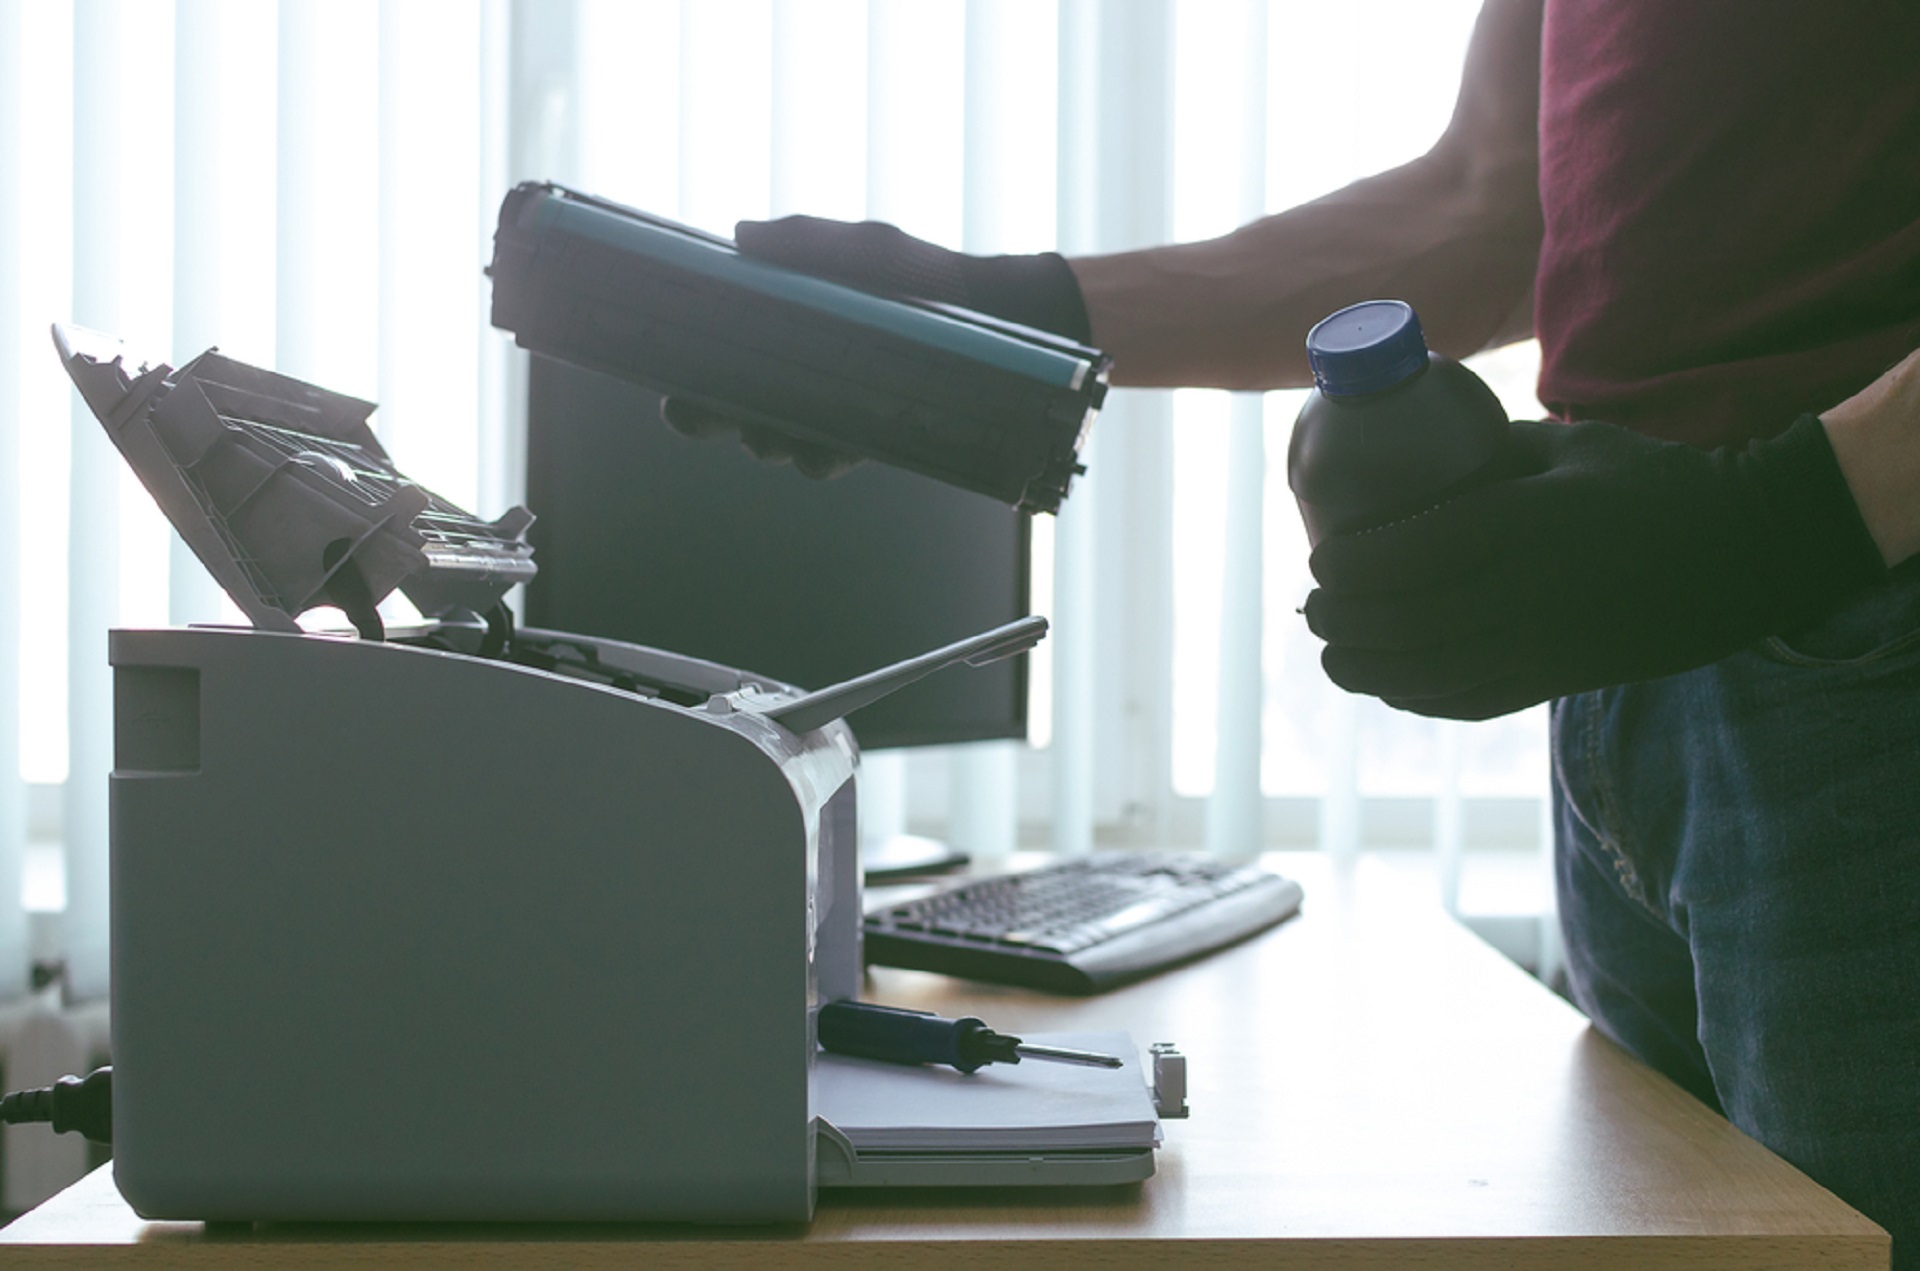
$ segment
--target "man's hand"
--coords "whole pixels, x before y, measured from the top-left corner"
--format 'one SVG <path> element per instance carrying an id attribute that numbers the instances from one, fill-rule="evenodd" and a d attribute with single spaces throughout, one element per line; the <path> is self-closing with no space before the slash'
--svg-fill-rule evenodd
<path id="1" fill-rule="evenodd" d="M 735 228 L 736 245 L 744 255 L 881 295 L 914 298 L 954 305 L 1085 343 L 1090 337 L 1086 308 L 1073 272 L 1059 254 L 976 256 L 952 251 L 913 237 L 886 222 L 848 223 L 806 216 L 788 216 L 771 222 L 742 221 Z"/>
<path id="2" fill-rule="evenodd" d="M 773 221 L 742 221 L 736 225 L 736 244 L 743 255 L 885 296 L 914 298 L 955 305 L 1084 342 L 1089 338 L 1087 315 L 1077 282 L 1063 259 L 1055 254 L 980 257 L 947 250 L 881 222 L 849 223 L 804 216 L 791 216 Z M 715 408 L 668 397 L 661 405 L 662 419 L 685 436 L 711 438 L 738 433 L 745 448 L 763 461 L 793 464 L 801 473 L 818 478 L 837 476 L 860 462 L 855 455 L 791 438 L 765 426 L 742 420 Z"/>
<path id="3" fill-rule="evenodd" d="M 677 398 L 662 398 L 659 411 L 664 422 L 681 435 L 702 440 L 738 435 L 742 445 L 758 460 L 775 464 L 790 463 L 804 475 L 820 480 L 836 477 L 858 465 L 860 458 L 847 452 L 794 438 L 760 423 L 749 421 L 722 410 Z"/>
<path id="4" fill-rule="evenodd" d="M 1885 571 L 1818 420 L 1807 415 L 1782 435 L 1739 452 L 1699 450 L 1643 437 L 1603 423 L 1511 425 L 1510 470 L 1525 474 L 1492 483 L 1419 515 L 1376 530 L 1324 539 L 1309 562 L 1317 584 L 1304 609 L 1310 629 L 1328 642 L 1322 664 L 1335 683 L 1420 714 L 1468 719 L 1489 718 L 1569 693 L 1675 673 L 1719 659 L 1755 639 L 1804 624 Z"/>

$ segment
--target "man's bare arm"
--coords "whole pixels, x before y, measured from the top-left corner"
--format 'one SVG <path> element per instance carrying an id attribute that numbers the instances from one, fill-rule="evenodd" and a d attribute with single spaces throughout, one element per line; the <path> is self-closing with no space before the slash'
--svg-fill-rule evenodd
<path id="1" fill-rule="evenodd" d="M 1128 385 L 1268 389 L 1309 383 L 1302 339 L 1313 322 L 1345 304 L 1385 295 L 1406 300 L 1419 311 L 1431 348 L 1456 357 L 1530 333 L 1531 289 L 1542 231 L 1536 182 L 1541 0 L 1487 0 L 1475 25 L 1454 114 L 1440 141 L 1420 158 L 1214 240 L 1070 260 L 1086 302 L 1094 343 L 1115 357 L 1114 380 Z"/>
<path id="2" fill-rule="evenodd" d="M 1820 416 L 1831 447 L 1868 529 L 1888 566 L 1898 564 L 1920 551 L 1920 350 L 1915 351 L 1861 392 Z"/>

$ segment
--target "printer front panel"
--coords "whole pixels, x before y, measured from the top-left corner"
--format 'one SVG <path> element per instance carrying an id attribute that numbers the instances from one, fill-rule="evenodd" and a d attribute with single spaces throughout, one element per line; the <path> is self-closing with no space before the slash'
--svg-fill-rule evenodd
<path id="1" fill-rule="evenodd" d="M 767 751 L 704 713 L 519 667 L 398 645 L 252 631 L 201 629 L 113 634 L 121 715 L 148 721 L 112 780 L 116 1181 L 138 1212 L 150 1217 L 226 1219 L 654 1219 L 727 1222 L 801 1220 L 812 1212 L 809 862 L 822 817 Z"/>
<path id="2" fill-rule="evenodd" d="M 820 1002 L 858 998 L 863 967 L 863 893 L 859 849 L 856 781 L 850 777 L 821 808 L 818 821 L 814 902 L 817 913 L 815 949 L 816 999 Z"/>

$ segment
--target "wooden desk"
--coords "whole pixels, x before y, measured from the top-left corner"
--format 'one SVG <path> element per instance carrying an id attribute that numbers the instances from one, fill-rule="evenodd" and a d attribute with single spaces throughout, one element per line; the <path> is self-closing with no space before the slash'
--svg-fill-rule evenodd
<path id="1" fill-rule="evenodd" d="M 1141 1185 L 1081 1191 L 824 1192 L 812 1227 L 746 1231 L 626 1226 L 206 1227 L 141 1221 L 123 1204 L 104 1168 L 0 1232 L 0 1259 L 14 1266 L 291 1266 L 769 1268 L 1070 1268 L 1120 1265 L 1297 1268 L 1886 1268 L 1889 1239 L 1866 1219 L 1593 1032 L 1575 1012 L 1378 867 L 1341 878 L 1315 855 L 1274 858 L 1308 888 L 1304 914 L 1268 934 L 1191 967 L 1097 999 L 1064 1001 L 883 969 L 874 974 L 873 999 L 983 1017 L 1011 1031 L 1122 1027 L 1142 1043 L 1171 1039 L 1190 1055 L 1191 1121 L 1169 1122 L 1156 1176 Z"/>

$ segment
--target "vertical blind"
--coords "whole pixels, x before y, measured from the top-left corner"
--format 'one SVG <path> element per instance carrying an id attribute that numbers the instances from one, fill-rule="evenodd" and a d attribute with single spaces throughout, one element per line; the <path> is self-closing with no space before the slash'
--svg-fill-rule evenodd
<path id="1" fill-rule="evenodd" d="M 796 212 L 881 219 L 965 251 L 1103 251 L 1215 234 L 1421 152 L 1445 123 L 1477 0 L 1386 0 L 1346 6 L 1267 0 L 0 0 L 0 507 L 0 709 L 0 999 L 25 991 L 31 910 L 61 913 L 51 946 L 79 1000 L 106 991 L 106 775 L 111 763 L 108 627 L 218 619 L 235 613 L 171 533 L 66 384 L 45 331 L 68 319 L 125 337 L 131 361 L 182 361 L 209 347 L 381 403 L 374 424 L 402 472 L 490 517 L 520 496 L 523 366 L 508 337 L 487 328 L 484 266 L 498 199 L 515 179 L 554 177 L 725 234 L 737 219 Z M 1298 394 L 1115 393 L 1086 455 L 1091 471 L 1057 519 L 1036 524 L 1035 602 L 1056 624 L 1035 668 L 1033 742 L 869 757 L 862 811 L 879 829 L 928 828 L 990 859 L 1020 846 L 1180 843 L 1238 856 L 1269 846 L 1404 844 L 1436 852 L 1443 895 L 1457 899 L 1464 843 L 1537 844 L 1546 774 L 1540 713 L 1472 727 L 1418 721 L 1332 690 L 1296 610 L 1306 587 L 1304 546 L 1281 461 Z M 1479 362 L 1514 414 L 1531 413 L 1532 352 L 1524 345 Z"/>

